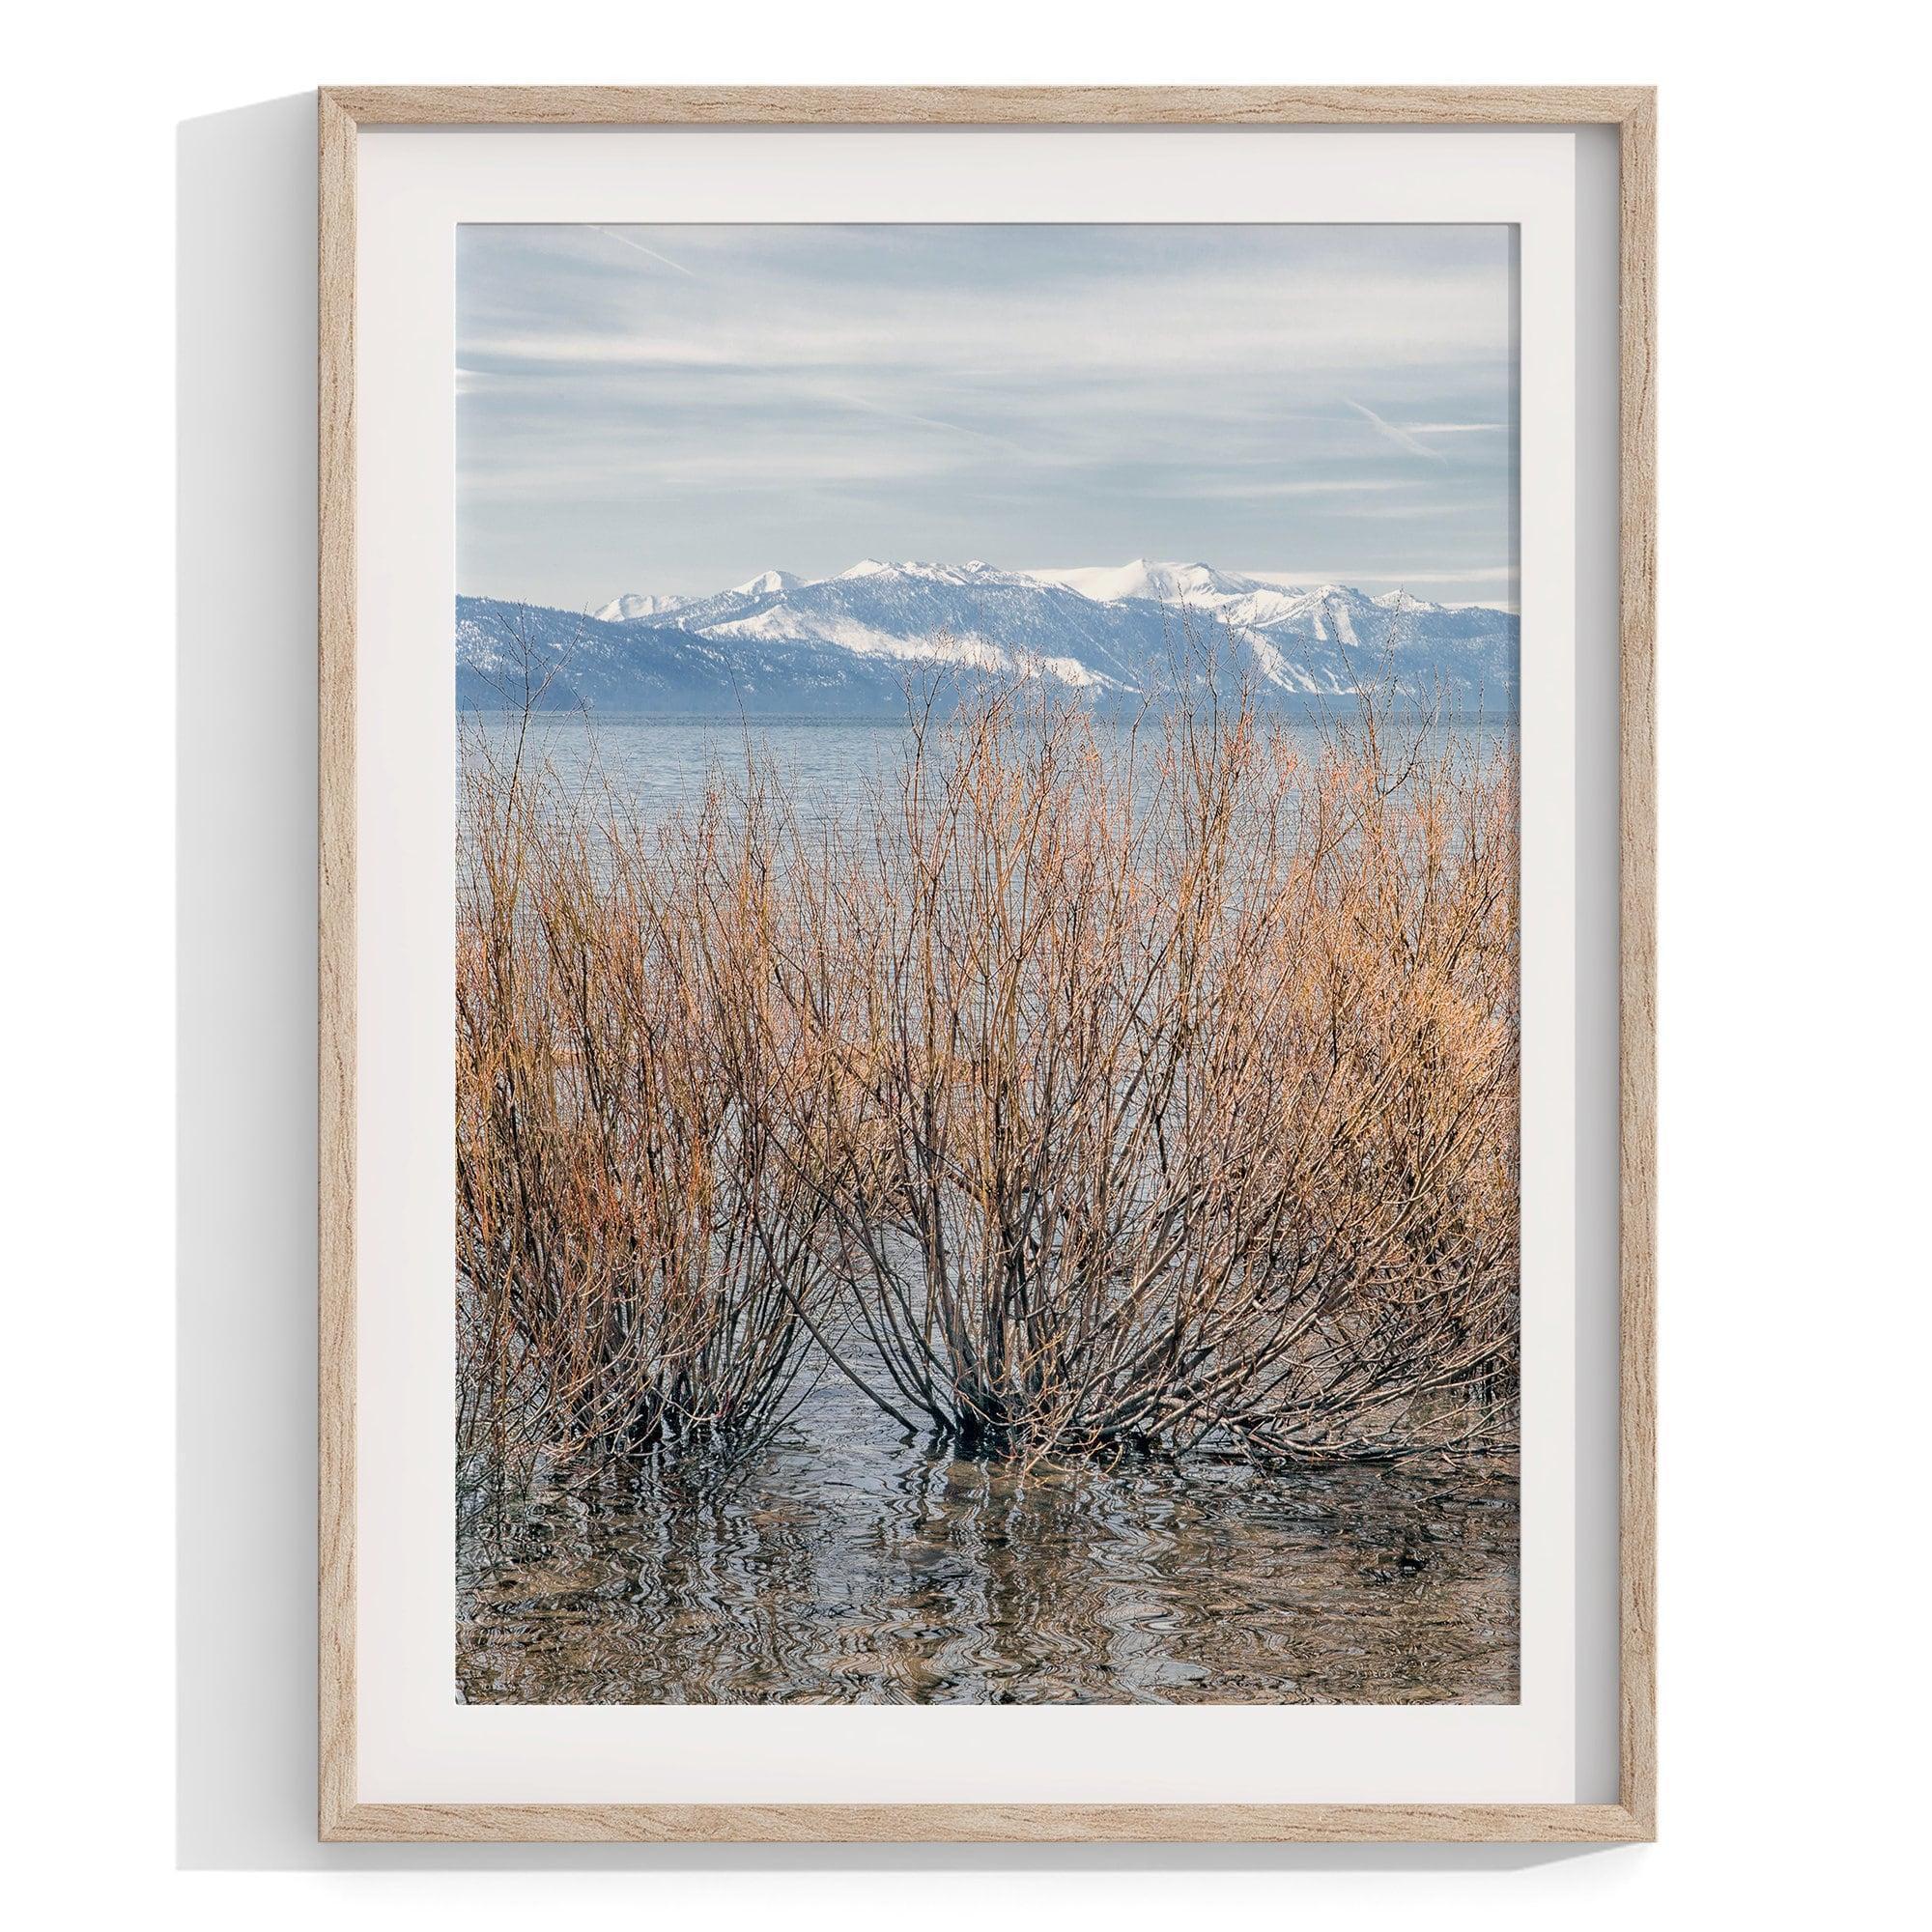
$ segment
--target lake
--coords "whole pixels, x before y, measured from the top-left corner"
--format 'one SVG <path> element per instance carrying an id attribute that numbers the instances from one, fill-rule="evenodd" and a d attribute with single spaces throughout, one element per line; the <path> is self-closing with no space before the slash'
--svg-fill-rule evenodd
<path id="1" fill-rule="evenodd" d="M 1512 1465 L 1384 1465 L 1276 1474 L 1223 1462 L 1019 1464 L 955 1456 L 947 1446 L 905 1435 L 847 1382 L 827 1378 L 767 1448 L 733 1465 L 701 1448 L 671 1448 L 514 1482 L 473 1458 L 460 1468 L 458 1689 L 465 1701 L 484 1703 L 1027 1703 L 1074 1702 L 1514 1703 L 1518 1696 L 1518 1503 Z"/>
<path id="2" fill-rule="evenodd" d="M 949 1443 L 907 1434 L 841 1378 L 828 1374 L 763 1447 L 731 1461 L 697 1445 L 512 1473 L 473 1455 L 459 1459 L 457 1687 L 474 1703 L 1515 1703 L 1519 1694 L 1519 1516 L 1515 1463 L 1504 1458 L 1265 1470 L 1237 1460 L 1123 1457 L 1110 1463 L 963 1457 Z M 743 763 L 747 730 L 732 721 L 598 719 L 591 732 L 574 716 L 536 719 L 533 743 L 574 788 L 610 789 L 649 821 L 700 795 L 713 773 Z M 750 734 L 781 769 L 803 824 L 834 824 L 901 755 L 901 724 L 756 722 Z M 511 748 L 513 725 L 476 724 L 497 756 Z"/>
<path id="3" fill-rule="evenodd" d="M 790 800 L 808 829 L 833 822 L 862 800 L 867 784 L 893 774 L 903 757 L 908 736 L 902 721 L 786 719 L 739 721 L 716 718 L 661 718 L 556 713 L 536 715 L 530 723 L 529 749 L 554 766 L 566 784 L 588 794 L 610 792 L 649 821 L 701 796 L 713 776 L 742 772 L 750 750 L 787 776 Z M 514 753 L 519 727 L 516 721 L 490 714 L 467 716 L 461 727 L 500 760 Z M 1288 722 L 1286 727 L 1311 760 L 1319 753 L 1323 727 L 1313 723 Z M 1491 724 L 1473 730 L 1485 748 L 1514 738 L 1515 725 Z M 1102 738 L 1124 747 L 1127 734 L 1123 726 L 1101 725 Z M 1144 755 L 1159 743 L 1151 728 L 1140 738 Z M 1436 727 L 1428 734 L 1433 745 L 1445 742 L 1447 731 Z"/>

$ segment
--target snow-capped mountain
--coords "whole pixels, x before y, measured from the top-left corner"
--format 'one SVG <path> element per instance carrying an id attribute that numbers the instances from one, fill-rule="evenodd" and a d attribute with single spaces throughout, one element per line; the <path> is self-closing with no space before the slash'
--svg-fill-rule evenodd
<path id="1" fill-rule="evenodd" d="M 630 593 L 615 598 L 592 613 L 599 621 L 616 623 L 633 622 L 665 614 L 678 608 L 689 600 L 675 595 L 658 596 Z"/>
<path id="2" fill-rule="evenodd" d="M 589 616 L 469 598 L 457 600 L 458 701 L 491 707 L 521 688 L 526 658 L 551 678 L 545 702 L 582 701 L 604 708 L 874 714 L 902 697 L 907 668 L 927 665 L 1037 675 L 1101 700 L 1131 697 L 1169 676 L 1188 639 L 1215 643 L 1285 700 L 1339 700 L 1392 674 L 1403 688 L 1508 715 L 1515 706 L 1518 617 L 1503 611 L 1429 604 L 1398 592 L 1377 597 L 1339 584 L 1287 588 L 1206 566 L 1135 560 L 1123 566 L 1012 573 L 977 559 L 957 565 L 867 559 L 833 577 L 808 580 L 773 569 L 710 597 L 621 595 Z"/>
<path id="3" fill-rule="evenodd" d="M 1038 580 L 1063 583 L 1100 603 L 1134 598 L 1168 603 L 1237 596 L 1253 587 L 1253 581 L 1218 572 L 1204 564 L 1161 563 L 1139 557 L 1126 564 L 1033 573 Z"/>

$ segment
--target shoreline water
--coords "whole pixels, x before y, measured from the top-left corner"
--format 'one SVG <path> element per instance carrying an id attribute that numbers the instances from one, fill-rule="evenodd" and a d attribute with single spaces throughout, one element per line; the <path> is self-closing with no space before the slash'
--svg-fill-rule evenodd
<path id="1" fill-rule="evenodd" d="M 587 1463 L 513 1485 L 476 1460 L 468 1464 L 459 1536 L 458 1692 L 476 1703 L 1514 1703 L 1518 1697 L 1518 1490 L 1514 1458 L 1274 1472 L 1207 1460 L 1050 1463 L 1031 1469 L 904 1435 L 848 1384 L 828 1378 L 770 1443 L 731 1468 L 703 1448 L 663 1448 L 629 1462 Z"/>

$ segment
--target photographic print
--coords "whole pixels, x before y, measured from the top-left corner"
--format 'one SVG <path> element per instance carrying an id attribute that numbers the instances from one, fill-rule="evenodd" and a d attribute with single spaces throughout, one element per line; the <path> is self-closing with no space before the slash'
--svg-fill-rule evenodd
<path id="1" fill-rule="evenodd" d="M 457 230 L 455 1415 L 457 1696 L 471 1704 L 1517 1703 L 1519 1694 L 1518 401 L 1515 232 L 1505 225 L 569 226 Z"/>

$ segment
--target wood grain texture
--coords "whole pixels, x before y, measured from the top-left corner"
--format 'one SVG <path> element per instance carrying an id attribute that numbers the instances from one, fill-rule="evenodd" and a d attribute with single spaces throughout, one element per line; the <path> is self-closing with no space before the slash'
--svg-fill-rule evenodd
<path id="1" fill-rule="evenodd" d="M 1627 87 L 1340 87 L 1301 89 L 1271 87 L 875 87 L 829 88 L 538 86 L 339 87 L 324 90 L 351 119 L 365 125 L 450 126 L 615 125 L 848 125 L 1058 126 L 1086 125 L 1400 125 L 1621 123 L 1643 110 L 1651 91 Z"/>
<path id="2" fill-rule="evenodd" d="M 781 1804 L 727 1805 L 530 1804 L 374 1804 L 352 1807 L 323 1836 L 337 1841 L 927 1842 L 1399 1842 L 1474 1840 L 1526 1843 L 1623 1843 L 1650 1836 L 1628 1809 L 1617 1805 L 1023 1804 Z"/>
<path id="3" fill-rule="evenodd" d="M 1657 1806 L 1656 1682 L 1656 810 L 1655 677 L 1657 499 L 1656 450 L 1656 127 L 1653 96 L 1623 123 L 1620 140 L 1620 1798 L 1654 1837 Z"/>
<path id="4" fill-rule="evenodd" d="M 325 95 L 319 102 L 319 1667 L 320 1808 L 324 1835 L 355 1804 L 355 1139 L 356 819 L 355 803 L 355 133 L 354 122 Z"/>
<path id="5" fill-rule="evenodd" d="M 1655 93 L 1648 88 L 325 88 L 320 95 L 320 1765 L 321 1837 L 337 1841 L 1325 1842 L 1466 1840 L 1614 1843 L 1656 1835 Z M 1589 1805 L 364 1804 L 355 1797 L 355 208 L 357 126 L 953 125 L 1615 125 L 1620 130 L 1620 1803 Z"/>

